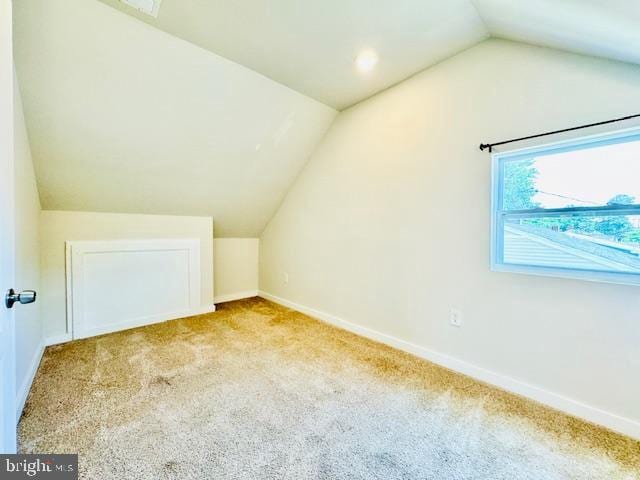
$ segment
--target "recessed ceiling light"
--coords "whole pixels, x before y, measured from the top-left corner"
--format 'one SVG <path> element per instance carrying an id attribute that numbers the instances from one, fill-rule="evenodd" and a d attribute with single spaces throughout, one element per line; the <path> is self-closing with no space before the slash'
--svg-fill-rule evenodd
<path id="1" fill-rule="evenodd" d="M 363 73 L 367 73 L 373 70 L 379 60 L 378 55 L 374 50 L 369 49 L 361 52 L 356 56 L 355 61 L 356 68 Z"/>
<path id="2" fill-rule="evenodd" d="M 121 2 L 141 12 L 146 14 L 157 18 L 160 6 L 161 0 L 120 0 Z"/>

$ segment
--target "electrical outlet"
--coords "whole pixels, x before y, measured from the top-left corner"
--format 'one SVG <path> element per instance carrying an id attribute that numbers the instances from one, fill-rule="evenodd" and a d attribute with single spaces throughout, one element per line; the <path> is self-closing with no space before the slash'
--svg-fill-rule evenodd
<path id="1" fill-rule="evenodd" d="M 288 284 L 289 282 L 289 275 L 288 273 L 284 273 L 283 276 L 283 280 L 284 284 Z"/>
<path id="2" fill-rule="evenodd" d="M 457 327 L 461 327 L 462 325 L 462 313 L 460 310 L 452 308 L 450 311 L 450 324 L 453 326 Z"/>

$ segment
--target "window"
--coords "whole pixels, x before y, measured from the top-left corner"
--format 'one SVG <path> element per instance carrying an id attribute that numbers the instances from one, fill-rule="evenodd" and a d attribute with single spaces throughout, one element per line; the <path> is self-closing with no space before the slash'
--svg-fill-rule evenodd
<path id="1" fill-rule="evenodd" d="M 607 282 L 640 284 L 640 128 L 493 155 L 493 187 L 492 270 L 557 276 Z"/>

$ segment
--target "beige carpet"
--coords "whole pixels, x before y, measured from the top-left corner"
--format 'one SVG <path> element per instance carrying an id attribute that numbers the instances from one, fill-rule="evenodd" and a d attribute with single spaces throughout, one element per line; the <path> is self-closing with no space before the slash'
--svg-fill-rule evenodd
<path id="1" fill-rule="evenodd" d="M 19 427 L 21 452 L 80 453 L 81 478 L 112 479 L 513 479 L 640 479 L 640 442 L 625 438 L 484 385 L 392 349 L 358 337 L 258 298 L 221 305 L 217 313 L 112 334 L 51 348 L 46 351 Z"/>

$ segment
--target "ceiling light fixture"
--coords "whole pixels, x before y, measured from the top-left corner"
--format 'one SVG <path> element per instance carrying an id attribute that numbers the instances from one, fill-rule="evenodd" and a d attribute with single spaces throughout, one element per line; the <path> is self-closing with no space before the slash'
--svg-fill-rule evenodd
<path id="1" fill-rule="evenodd" d="M 356 68 L 363 73 L 367 73 L 373 70 L 379 60 L 378 55 L 374 50 L 370 49 L 361 52 L 356 56 L 355 61 Z"/>

